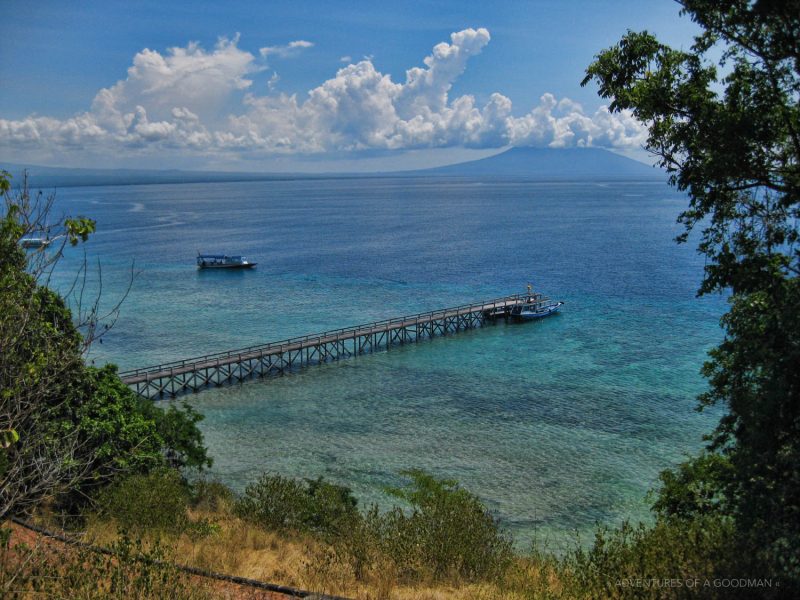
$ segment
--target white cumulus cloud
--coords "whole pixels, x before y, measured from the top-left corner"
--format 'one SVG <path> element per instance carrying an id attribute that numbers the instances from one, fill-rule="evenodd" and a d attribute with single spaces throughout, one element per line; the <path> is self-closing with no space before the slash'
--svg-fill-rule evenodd
<path id="1" fill-rule="evenodd" d="M 158 154 L 168 149 L 203 155 L 247 156 L 379 149 L 390 150 L 449 147 L 496 148 L 512 145 L 561 147 L 590 146 L 625 149 L 641 146 L 646 137 L 646 128 L 629 113 L 611 113 L 605 106 L 588 115 L 580 105 L 566 98 L 559 100 L 547 92 L 528 112 L 515 116 L 512 101 L 501 93 L 493 93 L 481 106 L 471 94 L 451 98 L 452 85 L 466 69 L 470 58 L 482 52 L 492 38 L 486 28 L 467 29 L 451 34 L 450 41 L 436 44 L 420 65 L 406 70 L 404 81 L 393 81 L 390 75 L 381 73 L 369 57 L 345 67 L 303 96 L 274 93 L 279 76 L 274 72 L 266 87 L 269 93 L 261 96 L 254 91 L 253 76 L 266 69 L 265 61 L 271 56 L 288 56 L 313 46 L 312 41 L 296 40 L 282 46 L 261 47 L 258 57 L 239 47 L 239 38 L 221 38 L 211 51 L 195 43 L 169 49 L 163 54 L 147 48 L 136 54 L 125 78 L 97 93 L 89 110 L 67 119 L 33 116 L 18 120 L 0 119 L 0 150 L 46 151 L 51 155 L 79 151 Z"/>
<path id="2" fill-rule="evenodd" d="M 255 64 L 253 55 L 238 48 L 238 37 L 231 40 L 222 37 L 212 51 L 208 52 L 195 43 L 188 44 L 186 48 L 170 48 L 165 55 L 147 48 L 134 56 L 133 64 L 128 70 L 126 79 L 118 82 L 112 87 L 101 90 L 95 98 L 91 112 L 101 119 L 113 120 L 140 105 L 163 118 L 175 107 L 186 107 L 195 113 L 210 119 L 224 104 L 232 92 L 249 88 L 253 82 L 247 77 L 261 69 Z"/>
<path id="3" fill-rule="evenodd" d="M 276 55 L 282 57 L 294 56 L 298 51 L 310 48 L 314 46 L 314 43 L 306 40 L 296 40 L 282 46 L 270 46 L 260 48 L 259 52 L 262 57 L 267 57 L 271 55 Z"/>

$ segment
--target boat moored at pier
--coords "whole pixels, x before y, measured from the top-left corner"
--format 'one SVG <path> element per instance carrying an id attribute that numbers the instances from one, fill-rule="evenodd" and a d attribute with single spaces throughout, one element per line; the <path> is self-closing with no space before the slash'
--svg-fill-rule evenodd
<path id="1" fill-rule="evenodd" d="M 556 301 L 542 294 L 533 292 L 531 284 L 526 292 L 528 292 L 524 302 L 510 308 L 510 315 L 513 319 L 522 321 L 538 319 L 553 315 L 559 311 L 564 302 L 562 301 Z"/>

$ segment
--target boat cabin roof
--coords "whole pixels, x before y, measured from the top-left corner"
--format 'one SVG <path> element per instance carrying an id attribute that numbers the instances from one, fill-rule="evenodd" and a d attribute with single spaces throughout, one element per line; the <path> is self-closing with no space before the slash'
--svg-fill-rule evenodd
<path id="1" fill-rule="evenodd" d="M 218 260 L 231 259 L 240 259 L 244 258 L 240 255 L 221 255 L 203 254 L 199 254 L 197 258 L 206 259 L 214 259 Z"/>
<path id="2" fill-rule="evenodd" d="M 528 297 L 524 303 L 525 306 L 536 305 L 544 304 L 553 302 L 551 298 L 542 294 L 537 294 L 536 296 L 532 296 Z"/>

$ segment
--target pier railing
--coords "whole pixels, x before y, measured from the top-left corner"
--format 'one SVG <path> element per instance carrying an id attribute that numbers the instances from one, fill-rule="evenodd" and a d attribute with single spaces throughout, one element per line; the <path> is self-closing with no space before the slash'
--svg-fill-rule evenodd
<path id="1" fill-rule="evenodd" d="M 506 307 L 511 302 L 518 302 L 523 294 L 515 294 L 483 302 L 467 304 L 450 308 L 423 312 L 407 316 L 376 321 L 365 324 L 335 329 L 320 333 L 303 335 L 269 343 L 252 345 L 234 350 L 218 352 L 185 359 L 162 363 L 158 365 L 124 371 L 118 374 L 123 379 L 152 372 L 158 372 L 202 362 L 231 358 L 241 355 L 257 353 L 305 343 L 335 337 L 347 339 L 361 331 L 373 329 L 391 329 L 393 325 L 398 325 L 404 323 L 426 322 L 460 312 L 474 312 L 480 310 L 489 310 Z"/>
<path id="2" fill-rule="evenodd" d="M 448 330 L 448 321 L 456 321 L 454 330 L 476 326 L 476 314 L 481 323 L 486 316 L 496 315 L 498 310 L 508 312 L 512 307 L 525 302 L 528 296 L 524 294 L 514 294 L 485 301 L 466 304 L 439 310 L 429 311 L 306 335 L 288 338 L 283 340 L 168 362 L 153 366 L 123 371 L 119 375 L 125 383 L 136 386 L 137 391 L 142 392 L 142 383 L 146 386 L 153 380 L 162 380 L 180 377 L 179 385 L 181 389 L 188 387 L 195 390 L 202 386 L 186 383 L 186 375 L 194 371 L 204 371 L 206 375 L 203 381 L 209 384 L 218 382 L 208 377 L 208 370 L 236 364 L 247 363 L 257 358 L 277 354 L 281 355 L 311 348 L 324 348 L 330 345 L 334 346 L 345 340 L 353 340 L 404 329 L 416 327 L 418 338 L 421 326 L 445 323 L 439 330 L 445 334 Z M 171 392 L 163 381 L 158 388 L 158 396 Z M 229 369 L 223 373 L 228 378 L 245 378 L 238 375 L 234 377 Z M 469 324 L 459 320 L 469 316 Z M 255 371 L 251 368 L 248 375 Z M 428 334 L 433 335 L 432 329 Z"/>

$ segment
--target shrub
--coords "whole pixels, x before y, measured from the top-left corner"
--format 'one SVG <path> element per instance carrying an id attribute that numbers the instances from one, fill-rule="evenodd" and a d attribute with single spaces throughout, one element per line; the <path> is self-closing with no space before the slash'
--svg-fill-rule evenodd
<path id="1" fill-rule="evenodd" d="M 501 532 L 496 521 L 477 497 L 448 480 L 440 480 L 422 471 L 414 470 L 402 472 L 410 479 L 406 487 L 388 489 L 388 494 L 408 502 L 410 510 L 397 507 L 383 513 L 375 506 L 354 517 L 348 514 L 345 527 L 339 527 L 337 536 L 329 540 L 336 553 L 332 556 L 327 551 L 315 559 L 341 562 L 358 581 L 372 580 L 382 585 L 390 579 L 399 578 L 409 583 L 427 581 L 475 582 L 501 578 L 514 560 L 510 537 Z"/>
<path id="2" fill-rule="evenodd" d="M 209 481 L 205 479 L 198 479 L 191 484 L 191 504 L 192 508 L 203 511 L 214 513 L 228 513 L 234 505 L 236 500 L 236 493 L 220 481 Z"/>
<path id="3" fill-rule="evenodd" d="M 357 508 L 357 500 L 352 494 L 351 490 L 344 486 L 334 485 L 319 478 L 315 480 L 306 480 L 307 492 L 310 499 L 311 514 L 308 520 L 308 527 L 311 531 L 334 536 L 342 534 L 347 528 L 360 519 L 360 515 Z"/>
<path id="4" fill-rule="evenodd" d="M 180 408 L 174 405 L 165 410 L 156 407 L 154 403 L 147 399 L 146 404 L 156 424 L 158 434 L 163 441 L 163 453 L 168 465 L 174 468 L 195 468 L 201 471 L 206 467 L 212 467 L 213 459 L 208 456 L 207 449 L 204 445 L 203 435 L 196 425 L 205 418 L 202 414 L 196 411 L 186 402 L 182 402 Z"/>
<path id="5" fill-rule="evenodd" d="M 189 525 L 187 510 L 189 499 L 189 493 L 186 485 L 177 471 L 170 469 L 161 469 L 145 475 L 132 475 L 116 482 L 104 490 L 97 498 L 101 516 L 112 519 L 124 529 L 136 532 L 150 531 L 168 533 L 179 533 L 186 530 Z"/>
<path id="6" fill-rule="evenodd" d="M 660 475 L 661 487 L 657 490 L 652 508 L 655 513 L 662 516 L 688 518 L 716 513 L 725 514 L 730 512 L 723 493 L 725 481 L 730 479 L 732 468 L 730 460 L 720 454 L 704 452 L 698 456 L 691 458 L 672 469 L 662 471 Z"/>
<path id="7" fill-rule="evenodd" d="M 272 530 L 308 532 L 329 536 L 337 535 L 346 528 L 347 524 L 359 518 L 357 503 L 349 488 L 325 482 L 322 478 L 315 480 L 297 480 L 277 475 L 264 474 L 256 483 L 247 486 L 243 497 L 236 502 L 234 509 L 235 513 L 242 518 Z"/>
<path id="8" fill-rule="evenodd" d="M 715 588 L 714 580 L 747 577 L 736 565 L 732 541 L 734 532 L 731 520 L 715 516 L 705 516 L 692 519 L 675 518 L 658 520 L 653 526 L 624 524 L 614 529 L 603 528 L 598 530 L 593 545 L 587 550 L 578 550 L 563 559 L 562 568 L 573 575 L 571 592 L 579 592 L 578 596 L 611 598 L 632 596 L 645 598 L 680 597 L 729 597 L 736 590 Z M 666 581 L 680 582 L 668 588 L 656 583 Z M 697 586 L 688 586 L 686 582 L 700 580 Z M 653 583 L 644 587 L 636 580 Z"/>
<path id="9" fill-rule="evenodd" d="M 412 505 L 410 514 L 396 508 L 383 515 L 379 524 L 382 550 L 395 562 L 401 575 L 417 578 L 426 573 L 436 580 L 452 577 L 473 581 L 500 577 L 509 565 L 513 556 L 510 537 L 501 532 L 497 522 L 477 497 L 450 480 L 440 480 L 420 470 L 410 470 L 401 473 L 410 479 L 409 485 L 403 488 L 392 488 L 386 491 Z"/>
<path id="10" fill-rule="evenodd" d="M 349 489 L 328 483 L 321 479 L 300 481 L 273 475 L 264 475 L 255 484 L 248 486 L 243 497 L 236 502 L 235 511 L 240 517 L 273 530 L 290 530 L 311 533 L 328 543 L 311 562 L 334 562 L 346 568 L 357 580 L 384 579 L 391 573 L 409 581 L 436 580 L 460 580 L 477 581 L 501 577 L 513 558 L 510 538 L 500 531 L 497 523 L 478 498 L 450 481 L 437 479 L 421 471 L 403 472 L 410 480 L 408 487 L 386 490 L 411 505 L 409 512 L 397 507 L 384 513 L 374 506 L 362 513 L 358 511 L 356 501 Z"/>
<path id="11" fill-rule="evenodd" d="M 266 528 L 276 530 L 301 529 L 308 512 L 308 499 L 301 482 L 296 480 L 276 475 L 269 475 L 265 474 L 255 483 L 247 486 L 243 497 L 236 502 L 234 510 L 237 516 Z"/>

